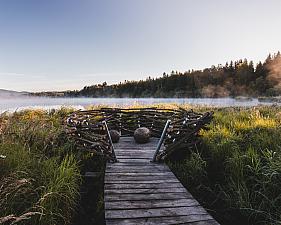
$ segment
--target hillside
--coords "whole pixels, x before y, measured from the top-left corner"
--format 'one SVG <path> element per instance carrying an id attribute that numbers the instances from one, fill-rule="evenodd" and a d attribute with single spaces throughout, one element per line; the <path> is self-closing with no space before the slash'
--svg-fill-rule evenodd
<path id="1" fill-rule="evenodd" d="M 28 94 L 28 92 L 19 92 L 10 90 L 0 89 L 0 97 L 17 97 L 24 96 Z"/>
<path id="2" fill-rule="evenodd" d="M 162 77 L 156 78 L 149 77 L 145 80 L 135 81 L 126 81 L 118 84 L 108 85 L 106 82 L 89 86 L 85 86 L 82 90 L 76 91 L 70 91 L 64 92 L 65 96 L 74 97 L 155 97 L 209 97 L 213 98 L 218 97 L 222 97 L 249 96 L 253 97 L 260 96 L 276 96 L 281 94 L 281 56 L 279 52 L 277 54 L 269 55 L 263 63 L 261 62 L 255 65 L 252 61 L 248 61 L 247 59 L 228 62 L 224 65 L 213 66 L 200 70 L 191 70 L 184 72 L 173 71 L 169 74 L 163 73 Z"/>

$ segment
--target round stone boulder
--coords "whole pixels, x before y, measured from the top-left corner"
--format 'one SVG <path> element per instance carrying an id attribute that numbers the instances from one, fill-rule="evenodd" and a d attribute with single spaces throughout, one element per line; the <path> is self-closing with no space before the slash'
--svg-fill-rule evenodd
<path id="1" fill-rule="evenodd" d="M 110 130 L 109 132 L 113 143 L 115 143 L 119 142 L 120 137 L 120 133 L 116 130 Z"/>
<path id="2" fill-rule="evenodd" d="M 144 127 L 139 127 L 141 128 L 137 128 L 134 133 L 134 138 L 137 143 L 145 143 L 149 142 L 150 136 L 150 130 L 148 128 Z"/>

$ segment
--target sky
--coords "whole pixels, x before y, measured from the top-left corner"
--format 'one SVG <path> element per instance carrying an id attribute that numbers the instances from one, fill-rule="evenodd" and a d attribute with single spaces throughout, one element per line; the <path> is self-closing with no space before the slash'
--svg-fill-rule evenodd
<path id="1" fill-rule="evenodd" d="M 255 62 L 263 61 L 269 53 L 275 53 L 281 49 L 281 0 L 275 0 L 139 0 L 0 0 L 0 88 L 21 91 L 54 91 L 78 89 L 105 81 L 110 84 L 126 80 L 136 80 L 143 79 L 149 76 L 156 77 L 173 70 L 184 72 L 190 69 L 201 69 L 214 65 L 223 64 L 227 61 L 246 58 Z"/>

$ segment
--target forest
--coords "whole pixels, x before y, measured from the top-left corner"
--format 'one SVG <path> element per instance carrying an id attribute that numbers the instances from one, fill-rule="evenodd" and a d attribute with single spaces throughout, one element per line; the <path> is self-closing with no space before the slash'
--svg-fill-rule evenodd
<path id="1" fill-rule="evenodd" d="M 157 97 L 209 97 L 213 98 L 218 97 L 227 97 L 246 96 L 250 97 L 265 96 L 276 96 L 281 94 L 281 57 L 280 52 L 273 54 L 269 54 L 264 62 L 260 62 L 254 65 L 253 61 L 248 61 L 247 59 L 228 62 L 224 65 L 213 66 L 202 70 L 189 70 L 185 72 L 172 71 L 171 74 L 163 73 L 162 77 L 156 78 L 149 77 L 145 80 L 133 81 L 125 81 L 118 84 L 108 85 L 106 82 L 89 86 L 85 86 L 82 90 L 76 91 L 66 91 L 63 95 L 70 97 Z"/>

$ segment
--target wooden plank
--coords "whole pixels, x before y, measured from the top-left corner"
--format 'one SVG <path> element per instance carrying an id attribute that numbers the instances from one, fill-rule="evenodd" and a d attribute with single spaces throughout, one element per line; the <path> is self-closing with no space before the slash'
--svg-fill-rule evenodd
<path id="1" fill-rule="evenodd" d="M 165 168 L 161 168 L 145 167 L 140 167 L 142 168 L 134 167 L 125 168 L 121 167 L 118 168 L 114 167 L 116 168 L 111 168 L 106 170 L 106 173 L 121 173 L 138 172 L 146 172 L 155 173 L 164 172 L 168 172 L 170 171 Z"/>
<path id="2" fill-rule="evenodd" d="M 154 153 L 154 152 L 149 153 L 149 152 L 144 153 L 142 152 L 128 152 L 130 153 L 123 152 L 119 152 L 115 151 L 116 156 L 118 157 L 122 156 L 133 157 L 137 156 L 140 157 L 138 156 L 148 157 L 152 157 Z"/>
<path id="3" fill-rule="evenodd" d="M 164 200 L 160 199 L 162 200 L 154 200 L 146 201 L 142 200 L 138 201 L 122 201 L 122 203 L 115 201 L 109 202 L 105 202 L 105 209 L 142 209 L 157 208 L 176 207 L 182 207 L 187 206 L 185 207 L 195 206 L 199 206 L 199 203 L 194 199 L 190 199 Z"/>
<path id="4" fill-rule="evenodd" d="M 150 178 L 154 179 L 161 178 L 175 178 L 175 175 L 171 172 L 166 171 L 155 173 L 151 174 L 153 173 L 148 172 L 144 173 L 140 172 L 130 173 L 123 173 L 123 174 L 117 171 L 115 172 L 117 173 L 105 173 L 105 177 L 108 177 L 110 179 L 119 178 L 123 178 L 130 177 L 130 178 L 134 177 L 138 177 L 142 176 L 144 178 Z"/>
<path id="5" fill-rule="evenodd" d="M 141 150 L 135 151 L 129 150 L 128 152 L 122 151 L 115 151 L 115 154 L 118 155 L 138 155 L 142 154 L 147 155 L 153 155 L 155 151 L 151 151 Z"/>
<path id="6" fill-rule="evenodd" d="M 122 146 L 117 146 L 114 148 L 116 152 L 120 152 L 118 151 L 123 152 L 127 151 L 136 152 L 141 152 L 145 151 L 149 153 L 151 153 L 155 152 L 156 149 L 154 145 L 154 147 L 130 147 L 126 146 L 128 147 Z"/>
<path id="7" fill-rule="evenodd" d="M 149 161 L 145 162 L 138 162 L 140 163 L 132 162 L 116 162 L 114 165 L 110 163 L 111 164 L 106 165 L 109 167 L 107 168 L 114 167 L 118 167 L 122 166 L 122 167 L 126 166 L 137 167 L 135 166 L 141 167 L 139 166 L 145 167 L 145 166 L 149 167 L 147 166 L 152 166 L 149 162 Z"/>
<path id="8" fill-rule="evenodd" d="M 138 159 L 144 159 L 146 161 L 152 160 L 153 156 L 139 155 L 132 156 L 122 155 L 116 155 L 118 159 L 118 160 L 122 162 L 123 159 L 127 159 L 131 161 L 131 160 Z"/>
<path id="9" fill-rule="evenodd" d="M 131 180 L 117 180 L 111 181 L 113 180 L 106 180 L 105 178 L 105 184 L 123 184 L 121 183 L 126 184 L 158 184 L 162 183 L 160 184 L 171 183 L 178 183 L 180 182 L 176 179 L 159 180 L 148 180 L 144 181 L 140 180 L 135 181 Z"/>
<path id="10" fill-rule="evenodd" d="M 117 149 L 125 149 L 123 150 L 130 149 L 145 149 L 145 150 L 147 149 L 156 150 L 156 147 L 158 143 L 154 143 L 148 144 L 139 145 L 131 144 L 124 143 L 122 144 L 114 144 L 114 148 Z M 163 146 L 162 149 L 164 148 Z"/>
<path id="11" fill-rule="evenodd" d="M 158 143 L 145 144 L 141 145 L 130 144 L 124 143 L 120 143 L 118 144 L 114 144 L 115 149 L 153 149 L 155 150 Z"/>
<path id="12" fill-rule="evenodd" d="M 166 193 L 140 194 L 109 194 L 105 193 L 104 196 L 105 201 L 114 201 L 133 200 L 174 200 L 188 198 L 192 198 L 192 197 L 189 193 L 185 192 L 186 193 Z"/>
<path id="13" fill-rule="evenodd" d="M 164 171 L 162 172 L 153 173 L 147 172 L 120 172 L 110 173 L 106 172 L 105 175 L 109 177 L 112 176 L 117 177 L 121 176 L 119 177 L 128 176 L 170 176 L 175 177 L 173 173 L 170 171 Z"/>
<path id="14" fill-rule="evenodd" d="M 122 136 L 120 139 L 119 143 L 122 142 L 135 142 L 134 138 L 130 136 L 131 137 L 126 136 Z M 159 139 L 154 137 L 151 137 L 149 140 L 149 142 L 158 142 Z"/>
<path id="15" fill-rule="evenodd" d="M 133 139 L 130 140 L 126 141 L 120 141 L 117 143 L 114 144 L 117 145 L 123 145 L 137 147 L 155 146 L 157 145 L 158 141 L 157 139 L 157 141 L 153 140 L 146 143 L 141 143 L 143 144 L 135 142 L 135 140 Z"/>
<path id="16" fill-rule="evenodd" d="M 110 177 L 107 173 L 105 176 L 106 181 L 107 180 L 114 181 L 145 181 L 162 180 L 166 180 L 164 179 L 172 180 L 173 178 L 174 182 L 177 182 L 177 179 L 173 176 L 154 176 L 150 175 L 146 176 L 126 176 L 118 175 L 114 176 L 115 174 L 110 175 Z"/>
<path id="17" fill-rule="evenodd" d="M 122 163 L 119 162 L 115 163 L 107 163 L 106 169 L 115 168 L 124 167 L 128 168 L 129 167 L 135 168 L 137 167 L 142 168 L 146 167 L 147 168 L 165 168 L 169 170 L 168 166 L 162 164 L 150 163 L 149 162 L 143 163 Z"/>
<path id="18" fill-rule="evenodd" d="M 209 220 L 197 221 L 192 222 L 192 225 L 219 225 L 219 223 L 215 220 L 213 218 Z M 190 225 L 190 223 L 186 223 L 184 224 L 189 224 Z"/>
<path id="19" fill-rule="evenodd" d="M 119 163 L 107 163 L 104 182 L 104 193 L 105 217 L 107 225 L 115 225 L 120 224 L 125 225 L 136 224 L 141 225 L 182 224 L 205 225 L 219 225 L 181 184 L 175 176 L 165 164 L 150 163 L 159 139 L 155 139 L 147 144 L 136 144 L 133 138 L 121 138 L 119 143 L 115 144 L 115 152 Z"/>
<path id="20" fill-rule="evenodd" d="M 134 140 L 134 138 L 130 136 L 131 137 L 126 136 L 122 136 L 120 140 L 121 141 Z M 150 141 L 158 141 L 159 139 L 160 138 L 152 137 L 151 136 Z"/>
<path id="21" fill-rule="evenodd" d="M 136 189 L 141 188 L 139 189 L 146 188 L 152 189 L 163 188 L 183 188 L 183 186 L 181 183 L 177 182 L 175 183 L 141 183 L 137 184 L 135 183 L 131 183 L 109 184 L 105 184 L 104 188 L 106 189 L 104 190 L 111 189 Z"/>
<path id="22" fill-rule="evenodd" d="M 120 143 L 116 143 L 115 142 L 114 147 L 119 148 L 124 148 L 122 147 L 127 148 L 151 148 L 155 149 L 158 143 L 159 142 L 151 142 L 143 144 L 138 144 L 134 142 L 118 142 Z"/>
<path id="23" fill-rule="evenodd" d="M 170 217 L 148 218 L 127 219 L 115 219 L 111 220 L 111 219 L 106 220 L 106 224 L 109 225 L 160 225 L 177 225 L 181 224 L 200 225 L 218 225 L 218 224 L 210 215 L 206 214 L 204 215 L 199 215 L 201 216 L 195 215 L 184 216 Z M 200 221 L 197 220 L 200 219 Z"/>
<path id="24" fill-rule="evenodd" d="M 152 163 L 149 161 L 145 161 L 147 162 L 120 162 L 112 163 L 108 163 L 108 166 L 110 166 L 110 165 L 115 167 L 116 166 L 160 166 L 163 164 Z"/>
<path id="25" fill-rule="evenodd" d="M 124 151 L 115 151 L 116 155 L 125 155 L 129 156 L 134 155 L 153 155 L 154 151 L 135 151 L 129 150 L 128 152 Z"/>
<path id="26" fill-rule="evenodd" d="M 123 162 L 134 163 L 137 162 L 135 163 L 141 162 L 146 163 L 150 160 L 146 159 L 121 159 L 117 158 L 118 160 L 118 162 Z"/>
<path id="27" fill-rule="evenodd" d="M 146 143 L 138 143 L 133 139 L 127 140 L 123 140 L 123 138 L 121 138 L 118 143 L 115 143 L 116 145 L 121 144 L 127 144 L 128 146 L 132 145 L 133 146 L 143 146 L 150 145 L 154 145 L 158 143 L 158 140 L 154 140 L 150 139 L 150 141 Z"/>
<path id="28" fill-rule="evenodd" d="M 139 145 L 117 144 L 118 145 L 114 145 L 114 148 L 118 150 L 154 150 L 155 152 L 157 144 L 143 145 Z M 163 147 L 162 149 L 164 149 Z"/>
<path id="29" fill-rule="evenodd" d="M 142 189 L 138 188 L 140 189 L 105 189 L 104 193 L 107 194 L 121 194 L 125 193 L 126 194 L 133 193 L 137 194 L 141 193 L 145 194 L 146 193 L 152 194 L 150 193 L 185 193 L 186 191 L 186 189 L 184 188 L 166 188 L 150 189 L 151 188 Z"/>
<path id="30" fill-rule="evenodd" d="M 202 215 L 206 215 L 207 213 L 202 207 L 198 206 L 194 206 L 190 207 L 182 207 L 166 208 L 146 209 L 135 209 L 115 210 L 106 210 L 105 213 L 105 218 L 108 219 L 136 218 L 153 217 L 174 216 L 198 215 L 198 220 L 196 221 L 200 221 Z"/>
<path id="31" fill-rule="evenodd" d="M 119 148 L 115 148 L 115 151 L 121 153 L 154 153 L 155 151 L 155 149 L 145 148 L 129 149 L 120 148 L 119 150 Z"/>
<path id="32" fill-rule="evenodd" d="M 151 158 L 153 155 L 153 153 L 143 153 L 135 152 L 133 153 L 119 152 L 116 151 L 115 154 L 116 152 L 116 156 L 120 158 L 120 157 L 125 156 L 128 158 L 137 157 L 146 157 Z"/>

